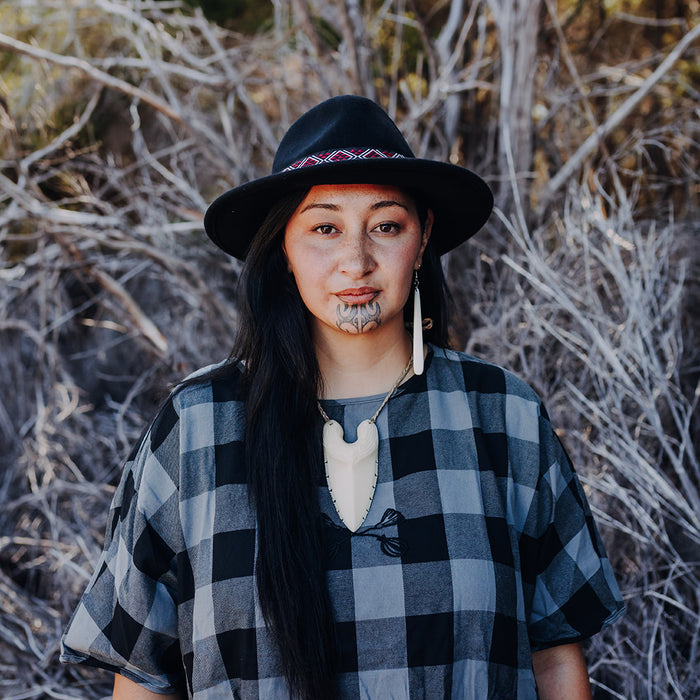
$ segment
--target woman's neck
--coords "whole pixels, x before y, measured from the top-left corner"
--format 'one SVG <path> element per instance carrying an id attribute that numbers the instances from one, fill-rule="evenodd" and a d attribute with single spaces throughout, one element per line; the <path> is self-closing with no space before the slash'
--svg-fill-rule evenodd
<path id="1" fill-rule="evenodd" d="M 401 332 L 387 336 L 374 331 L 359 335 L 338 335 L 317 337 L 315 343 L 316 353 L 323 382 L 323 398 L 337 399 L 359 397 L 380 394 L 389 390 L 406 366 L 411 354 L 411 340 L 405 329 L 401 328 Z"/>

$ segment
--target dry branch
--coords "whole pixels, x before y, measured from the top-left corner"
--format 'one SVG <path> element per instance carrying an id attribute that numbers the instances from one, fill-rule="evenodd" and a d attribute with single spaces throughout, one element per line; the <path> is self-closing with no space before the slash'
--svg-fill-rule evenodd
<path id="1" fill-rule="evenodd" d="M 641 101 L 651 90 L 669 71 L 682 55 L 686 49 L 694 43 L 700 36 L 700 23 L 689 30 L 650 76 L 644 80 L 641 86 L 602 124 L 590 135 L 557 173 L 551 178 L 541 196 L 540 203 L 540 208 L 544 208 L 563 185 L 567 182 L 599 145 L 601 141 L 624 121 Z"/>
<path id="2" fill-rule="evenodd" d="M 86 61 L 70 56 L 63 56 L 47 50 L 32 46 L 7 35 L 0 33 L 0 48 L 16 53 L 65 67 L 75 69 L 80 71 L 99 83 L 140 100 L 156 109 L 177 122 L 182 122 L 183 118 L 165 102 L 151 93 L 145 91 L 94 67 Z"/>

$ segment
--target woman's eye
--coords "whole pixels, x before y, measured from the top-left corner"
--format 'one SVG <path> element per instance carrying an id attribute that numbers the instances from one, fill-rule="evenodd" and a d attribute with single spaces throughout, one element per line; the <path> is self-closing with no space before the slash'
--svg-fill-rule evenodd
<path id="1" fill-rule="evenodd" d="M 399 228 L 398 224 L 391 222 L 385 222 L 378 225 L 375 229 L 382 233 L 393 233 L 398 232 Z"/>
<path id="2" fill-rule="evenodd" d="M 334 233 L 337 229 L 333 225 L 327 224 L 323 224 L 314 228 L 314 230 L 323 235 L 328 235 Z"/>

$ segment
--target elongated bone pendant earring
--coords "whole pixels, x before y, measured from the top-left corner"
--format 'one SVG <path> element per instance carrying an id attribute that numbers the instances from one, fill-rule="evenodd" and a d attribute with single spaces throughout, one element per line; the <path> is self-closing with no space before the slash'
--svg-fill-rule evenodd
<path id="1" fill-rule="evenodd" d="M 414 294 L 413 329 L 413 370 L 416 375 L 422 375 L 424 368 L 424 357 L 423 336 L 422 315 L 418 276 L 418 270 L 414 270 Z"/>

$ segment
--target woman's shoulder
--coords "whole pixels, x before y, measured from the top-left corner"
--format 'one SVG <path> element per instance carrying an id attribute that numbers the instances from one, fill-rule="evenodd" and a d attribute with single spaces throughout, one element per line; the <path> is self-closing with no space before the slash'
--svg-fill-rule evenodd
<path id="1" fill-rule="evenodd" d="M 499 394 L 505 397 L 516 397 L 539 405 L 542 401 L 536 391 L 524 380 L 511 371 L 497 364 L 467 353 L 448 348 L 430 346 L 433 353 L 431 365 L 437 375 L 458 375 L 466 393 L 489 394 Z"/>
<path id="2" fill-rule="evenodd" d="M 175 386 L 168 397 L 168 402 L 172 404 L 179 409 L 204 404 L 242 401 L 242 366 L 240 362 L 234 359 L 228 359 L 219 363 L 207 365 L 194 371 L 188 375 Z"/>
<path id="3" fill-rule="evenodd" d="M 152 451 L 170 450 L 172 454 L 190 448 L 181 441 L 201 441 L 212 434 L 214 424 L 219 422 L 242 424 L 244 420 L 244 403 L 241 389 L 242 367 L 238 361 L 227 360 L 220 363 L 206 366 L 191 373 L 175 386 L 163 402 L 135 445 L 127 461 L 132 461 L 145 445 Z"/>

